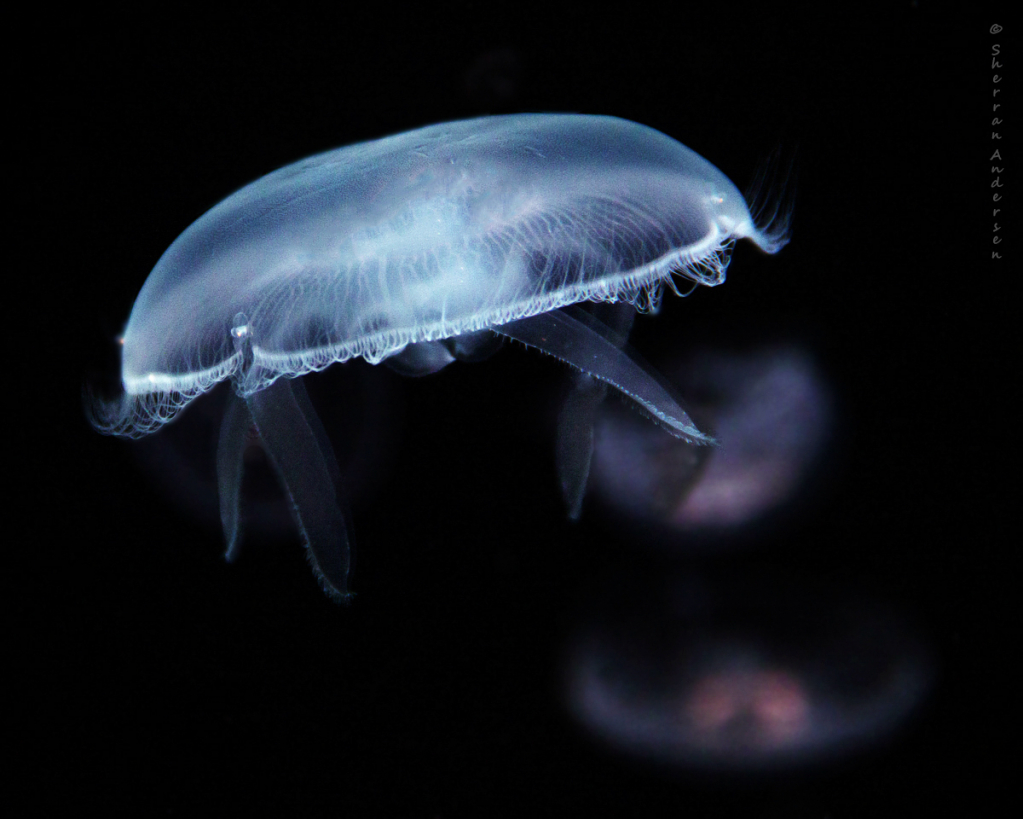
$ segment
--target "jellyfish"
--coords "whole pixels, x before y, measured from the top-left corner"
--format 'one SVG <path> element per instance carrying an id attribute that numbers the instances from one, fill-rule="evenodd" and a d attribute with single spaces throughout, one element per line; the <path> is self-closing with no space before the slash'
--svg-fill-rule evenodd
<path id="1" fill-rule="evenodd" d="M 649 533 L 674 548 L 692 549 L 702 545 L 718 547 L 745 531 L 762 534 L 770 522 L 808 495 L 818 483 L 830 439 L 834 413 L 828 384 L 808 351 L 794 344 L 761 343 L 744 351 L 703 348 L 669 367 L 692 401 L 691 407 L 714 419 L 716 433 L 729 445 L 714 449 L 689 447 L 679 440 L 664 441 L 658 431 L 621 407 L 602 405 L 595 427 L 595 442 L 589 490 L 615 512 L 649 526 Z"/>
<path id="2" fill-rule="evenodd" d="M 902 614 L 853 590 L 764 572 L 717 577 L 680 574 L 659 565 L 655 574 L 634 571 L 623 584 L 621 572 L 612 579 L 613 595 L 602 582 L 594 588 L 594 605 L 585 610 L 565 646 L 565 705 L 578 724 L 607 749 L 679 770 L 746 772 L 818 765 L 873 747 L 904 727 L 928 694 L 932 678 L 932 661 L 925 643 Z"/>
<path id="3" fill-rule="evenodd" d="M 694 425 L 671 388 L 624 343 L 631 319 L 615 318 L 610 325 L 579 306 L 591 302 L 623 305 L 629 311 L 656 311 L 664 285 L 679 293 L 676 280 L 712 286 L 722 283 L 735 240 L 748 238 L 766 253 L 776 253 L 788 240 L 788 215 L 776 209 L 756 220 L 742 195 L 723 173 L 687 147 L 652 128 L 610 116 L 527 114 L 483 118 L 436 125 L 323 153 L 281 168 L 234 193 L 197 220 L 164 253 L 139 292 L 122 337 L 122 395 L 112 402 L 90 397 L 89 410 L 97 430 L 133 438 L 153 432 L 221 381 L 230 380 L 234 394 L 222 421 L 217 456 L 219 502 L 228 558 L 235 557 L 240 540 L 241 457 L 250 427 L 255 425 L 292 506 L 313 569 L 327 594 L 346 600 L 351 559 L 338 470 L 330 446 L 298 377 L 358 357 L 414 376 L 434 373 L 456 360 L 479 360 L 505 337 L 554 356 L 578 369 L 577 396 L 559 425 L 558 467 L 567 506 L 576 515 L 585 489 L 593 443 L 592 412 L 608 387 L 618 390 L 667 432 L 697 446 L 715 443 Z"/>

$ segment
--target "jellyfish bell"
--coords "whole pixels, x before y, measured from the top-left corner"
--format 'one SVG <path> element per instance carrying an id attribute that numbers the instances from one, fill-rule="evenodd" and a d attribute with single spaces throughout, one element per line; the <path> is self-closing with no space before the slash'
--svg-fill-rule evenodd
<path id="1" fill-rule="evenodd" d="M 435 372 L 455 360 L 479 358 L 492 348 L 494 335 L 537 347 L 624 394 L 671 434 L 696 445 L 714 442 L 698 430 L 665 383 L 623 345 L 621 336 L 571 306 L 584 302 L 624 302 L 642 311 L 656 308 L 662 287 L 678 278 L 709 286 L 723 282 L 732 244 L 745 237 L 770 254 L 787 243 L 787 217 L 758 227 L 741 194 L 722 172 L 691 150 L 652 128 L 612 117 L 569 115 L 512 115 L 440 124 L 310 157 L 263 177 L 224 200 L 188 228 L 161 257 L 135 302 L 123 337 L 121 400 L 92 406 L 95 425 L 104 432 L 135 437 L 157 430 L 194 399 L 228 379 L 235 389 L 220 430 L 217 463 L 221 518 L 230 555 L 238 545 L 242 455 L 249 426 L 255 425 L 290 500 L 313 567 L 327 592 L 345 598 L 350 565 L 334 457 L 298 378 L 357 357 L 415 375 Z M 577 509 L 589 469 L 592 429 L 570 424 L 559 465 L 569 510 Z"/>

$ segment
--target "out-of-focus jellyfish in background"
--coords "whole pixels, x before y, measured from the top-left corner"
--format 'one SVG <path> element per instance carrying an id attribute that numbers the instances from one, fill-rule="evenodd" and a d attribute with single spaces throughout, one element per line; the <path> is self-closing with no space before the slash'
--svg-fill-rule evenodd
<path id="1" fill-rule="evenodd" d="M 590 420 L 607 384 L 619 390 L 669 433 L 696 445 L 713 441 L 696 427 L 664 383 L 626 348 L 623 326 L 610 328 L 573 304 L 614 301 L 643 311 L 657 307 L 664 286 L 722 283 L 734 242 L 746 238 L 771 254 L 788 242 L 788 215 L 775 209 L 758 225 L 742 195 L 722 172 L 684 145 L 646 126 L 610 117 L 571 115 L 515 115 L 441 124 L 311 157 L 270 174 L 230 196 L 189 227 L 162 256 L 135 301 L 123 338 L 121 399 L 92 402 L 94 421 L 103 432 L 138 437 L 155 431 L 193 400 L 226 380 L 233 385 L 215 443 L 220 514 L 229 559 L 237 553 L 242 527 L 240 503 L 246 453 L 255 426 L 291 502 L 314 571 L 328 595 L 347 597 L 350 556 L 340 473 L 329 440 L 298 377 L 353 358 L 386 363 L 405 375 L 429 375 L 457 360 L 480 360 L 508 337 L 577 367 L 580 419 L 561 424 L 557 458 L 567 505 L 576 514 L 587 484 L 593 440 Z"/>
<path id="2" fill-rule="evenodd" d="M 580 725 L 609 748 L 684 770 L 746 771 L 795 767 L 826 761 L 877 744 L 899 728 L 925 695 L 931 678 L 929 658 L 920 641 L 894 612 L 839 590 L 812 594 L 798 586 L 761 577 L 755 581 L 722 583 L 662 576 L 632 596 L 627 591 L 578 628 L 568 644 L 565 676 L 567 706 Z"/>
<path id="3" fill-rule="evenodd" d="M 772 344 L 737 351 L 707 349 L 688 351 L 668 372 L 686 396 L 693 416 L 713 431 L 722 446 L 697 449 L 657 435 L 621 402 L 608 401 L 602 406 L 595 427 L 595 447 L 591 479 L 591 492 L 603 505 L 665 531 L 681 549 L 694 546 L 694 538 L 734 535 L 736 531 L 758 524 L 799 497 L 810 476 L 818 470 L 832 434 L 835 413 L 829 388 L 809 353 L 796 345 Z"/>

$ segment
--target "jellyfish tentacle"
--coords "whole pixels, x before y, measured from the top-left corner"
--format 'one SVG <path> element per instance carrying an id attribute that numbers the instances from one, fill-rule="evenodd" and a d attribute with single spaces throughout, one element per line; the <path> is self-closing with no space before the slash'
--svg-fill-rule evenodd
<path id="1" fill-rule="evenodd" d="M 221 423 L 216 456 L 216 466 L 221 520 L 226 546 L 225 558 L 230 563 L 237 557 L 240 540 L 240 514 L 241 490 L 244 466 L 243 457 L 252 420 L 245 401 L 232 392 Z"/>
<path id="2" fill-rule="evenodd" d="M 297 395 L 300 383 L 279 377 L 274 383 L 244 399 L 281 482 L 290 500 L 295 518 L 308 550 L 308 558 L 326 593 L 339 601 L 349 600 L 348 579 L 351 566 L 351 552 L 344 515 L 338 500 L 339 479 L 337 467 L 319 424 L 304 395 Z"/>
<path id="3" fill-rule="evenodd" d="M 693 444 L 712 445 L 716 443 L 713 438 L 701 432 L 658 376 L 626 346 L 619 347 L 598 322 L 585 319 L 582 313 L 571 315 L 563 311 L 552 311 L 515 321 L 493 328 L 494 332 L 507 336 L 558 358 L 619 390 L 635 402 L 670 433 Z"/>

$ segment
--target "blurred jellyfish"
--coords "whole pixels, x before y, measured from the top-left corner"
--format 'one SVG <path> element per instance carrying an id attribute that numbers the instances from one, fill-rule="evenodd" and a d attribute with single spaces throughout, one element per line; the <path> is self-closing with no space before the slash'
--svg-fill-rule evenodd
<path id="1" fill-rule="evenodd" d="M 704 534 L 729 533 L 782 508 L 798 496 L 825 450 L 832 430 L 832 402 L 822 378 L 807 352 L 793 346 L 772 346 L 742 354 L 708 350 L 693 356 L 677 368 L 675 377 L 692 399 L 692 414 L 714 429 L 722 445 L 715 450 L 674 444 L 652 434 L 621 402 L 606 402 L 595 430 L 595 447 L 591 488 L 605 505 L 670 530 Z"/>
<path id="2" fill-rule="evenodd" d="M 919 642 L 892 612 L 843 594 L 814 595 L 789 584 L 741 583 L 719 587 L 670 579 L 648 585 L 635 606 L 628 602 L 582 626 L 571 641 L 566 668 L 567 706 L 579 723 L 606 745 L 629 754 L 678 767 L 734 771 L 800 766 L 826 760 L 876 743 L 897 728 L 920 701 L 929 681 L 928 662 Z"/>

